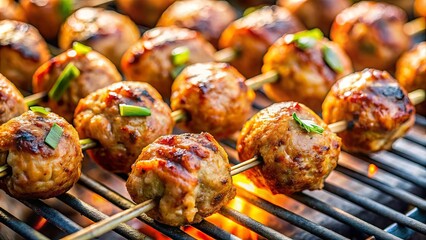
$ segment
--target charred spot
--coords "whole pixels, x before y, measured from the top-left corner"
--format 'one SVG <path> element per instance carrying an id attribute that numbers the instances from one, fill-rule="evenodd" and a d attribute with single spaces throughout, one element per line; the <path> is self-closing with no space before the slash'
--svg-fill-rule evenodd
<path id="1" fill-rule="evenodd" d="M 220 181 L 221 184 L 226 185 L 228 183 L 228 179 L 226 178 L 222 179 Z"/>
<path id="2" fill-rule="evenodd" d="M 246 92 L 247 90 L 247 86 L 245 82 L 243 81 L 238 81 L 239 87 L 243 92 Z"/>
<path id="3" fill-rule="evenodd" d="M 402 90 L 399 86 L 390 86 L 389 85 L 385 86 L 373 87 L 371 88 L 374 93 L 382 95 L 386 97 L 393 97 L 397 100 L 403 100 L 405 96 L 403 91 Z"/>
<path id="4" fill-rule="evenodd" d="M 131 143 L 134 144 L 135 144 L 138 138 L 138 133 L 137 135 L 135 131 L 131 131 L 129 134 L 129 138 Z"/>
<path id="5" fill-rule="evenodd" d="M 201 82 L 198 86 L 201 91 L 203 95 L 207 93 L 209 90 L 209 88 L 207 84 L 203 82 Z"/>
<path id="6" fill-rule="evenodd" d="M 299 154 L 293 158 L 293 161 L 299 163 L 301 160 L 302 156 Z"/>
<path id="7" fill-rule="evenodd" d="M 315 145 L 314 147 L 313 145 L 313 150 L 320 154 L 321 154 L 329 150 L 330 148 L 330 147 L 322 145 L 322 146 Z"/>
<path id="8" fill-rule="evenodd" d="M 143 98 L 147 98 L 152 104 L 153 102 L 154 104 L 155 100 L 146 89 L 137 89 L 133 92 L 131 92 L 131 97 L 136 100 L 143 100 Z"/>
<path id="9" fill-rule="evenodd" d="M 172 152 L 173 159 L 171 159 L 175 162 L 179 162 L 178 163 L 182 162 L 182 159 L 185 154 L 183 150 L 182 149 L 178 149 L 178 150 Z"/>
<path id="10" fill-rule="evenodd" d="M 284 157 L 280 155 L 281 156 L 278 156 L 274 158 L 274 162 L 279 163 L 280 162 L 284 162 L 285 158 Z"/>
<path id="11" fill-rule="evenodd" d="M 39 141 L 36 136 L 34 136 L 31 132 L 21 129 L 19 129 L 16 133 L 15 137 L 16 145 L 17 150 L 21 151 L 25 151 L 33 153 L 39 153 L 42 146 L 41 147 L 42 142 Z"/>
<path id="12" fill-rule="evenodd" d="M 213 200 L 212 204 L 215 205 L 221 204 L 220 203 L 223 199 L 225 196 L 223 193 L 219 193 L 221 194 L 216 195 Z"/>

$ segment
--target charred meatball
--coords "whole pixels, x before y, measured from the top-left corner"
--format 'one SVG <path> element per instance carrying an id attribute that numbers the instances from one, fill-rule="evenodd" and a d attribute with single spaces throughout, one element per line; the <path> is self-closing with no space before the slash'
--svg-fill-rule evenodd
<path id="1" fill-rule="evenodd" d="M 126 16 L 117 13 L 113 11 L 106 10 L 102 8 L 82 8 L 72 14 L 61 27 L 59 35 L 59 45 L 63 50 L 70 48 L 75 40 L 91 47 L 105 56 L 113 62 L 118 68 L 122 56 L 127 49 L 138 40 L 140 35 L 137 26 Z"/>
<path id="2" fill-rule="evenodd" d="M 182 28 L 172 27 L 162 27 L 160 28 L 155 28 L 144 33 L 143 37 L 139 41 L 126 51 L 122 60 L 122 70 L 127 80 L 146 82 L 150 84 L 159 91 L 164 98 L 169 98 L 173 81 L 172 71 L 175 69 L 171 55 L 173 50 L 179 47 L 186 47 L 189 51 L 189 57 L 188 64 L 213 61 L 213 55 L 215 51 L 213 47 L 195 31 Z"/>
<path id="3" fill-rule="evenodd" d="M 256 156 L 263 160 L 263 164 L 246 172 L 252 181 L 259 187 L 263 187 L 268 188 L 273 194 L 290 194 L 308 189 L 313 190 L 321 189 L 326 178 L 336 166 L 340 153 L 341 139 L 331 131 L 323 121 L 311 110 L 302 104 L 294 102 L 285 102 L 274 104 L 267 108 L 260 111 L 245 124 L 237 143 L 237 148 L 240 160 L 243 161 L 250 159 Z M 309 120 L 325 130 L 321 133 L 308 132 L 299 125 L 294 118 L 293 114 L 304 121 Z"/>
<path id="4" fill-rule="evenodd" d="M 236 14 L 231 6 L 225 1 L 219 1 L 207 0 L 203 1 L 195 0 L 186 0 L 182 1 L 177 1 L 173 4 L 163 13 L 156 26 L 175 26 L 192 29 L 199 32 L 210 42 L 217 47 L 219 38 L 223 31 L 230 23 L 236 19 Z"/>
<path id="5" fill-rule="evenodd" d="M 127 181 L 127 188 L 133 200 L 138 203 L 153 199 L 157 202 L 157 206 L 146 214 L 158 221 L 173 226 L 177 226 L 200 222 L 204 218 L 216 212 L 235 197 L 235 187 L 233 186 L 227 154 L 209 133 L 200 134 L 192 134 L 172 135 L 161 137 L 151 144 L 144 148 L 138 159 L 132 167 L 132 171 Z"/>
<path id="6" fill-rule="evenodd" d="M 338 44 L 347 52 L 353 63 L 355 70 L 359 71 L 365 68 L 373 68 L 392 71 L 396 62 L 400 55 L 409 48 L 411 40 L 409 36 L 404 32 L 403 27 L 406 20 L 406 15 L 403 10 L 395 6 L 384 3 L 379 3 L 366 1 L 362 1 L 343 11 L 336 17 L 331 30 L 331 39 Z"/>
<path id="7" fill-rule="evenodd" d="M 35 28 L 28 24 L 16 21 L 8 20 L 0 21 L 0 73 L 1 73 L 19 88 L 30 91 L 31 89 L 31 80 L 34 73 L 41 64 L 49 60 L 50 54 L 46 43 Z"/>
<path id="8" fill-rule="evenodd" d="M 28 109 L 26 104 L 22 95 L 16 87 L 6 78 L 0 73 L 0 125 L 6 122 L 12 118 L 20 115 Z"/>
<path id="9" fill-rule="evenodd" d="M 405 134 L 414 123 L 415 113 L 414 107 L 410 101 L 405 90 L 399 86 L 398 82 L 389 75 L 388 72 L 370 69 L 369 69 L 349 75 L 339 80 L 332 88 L 328 94 L 323 104 L 323 115 L 324 121 L 328 124 L 344 120 L 348 122 L 348 129 L 337 134 L 342 138 L 344 149 L 348 151 L 366 153 L 375 152 L 386 149 L 389 149 L 394 141 Z"/>
<path id="10" fill-rule="evenodd" d="M 92 158 L 100 165 L 109 171 L 126 173 L 130 172 L 131 167 L 144 147 L 151 143 L 158 137 L 171 133 L 173 128 L 174 123 L 171 115 L 171 111 L 167 104 L 163 102 L 161 97 L 157 91 L 148 84 L 144 83 L 127 81 L 114 84 L 108 87 L 96 91 L 80 101 L 75 113 L 74 124 L 81 138 L 90 138 L 98 141 L 101 146 L 87 151 Z M 149 108 L 152 115 L 139 117 L 123 116 L 120 115 L 120 104 L 124 104 Z"/>
<path id="11" fill-rule="evenodd" d="M 300 22 L 289 12 L 286 9 L 275 6 L 270 6 L 268 7 L 264 7 L 234 22 L 225 30 L 221 36 L 219 43 L 219 48 L 232 48 L 237 52 L 237 56 L 230 63 L 237 68 L 245 77 L 252 77 L 261 73 L 262 61 L 264 55 L 272 44 L 284 34 L 299 32 L 305 29 Z"/>
<path id="12" fill-rule="evenodd" d="M 308 38 L 314 45 L 307 47 L 302 47 L 299 42 L 295 40 L 299 35 L 288 34 L 282 37 L 269 49 L 264 58 L 264 64 L 262 68 L 263 73 L 273 70 L 278 72 L 280 78 L 277 82 L 263 85 L 265 92 L 268 97 L 277 102 L 293 100 L 303 103 L 318 113 L 321 109 L 321 104 L 332 85 L 340 78 L 352 72 L 352 69 L 350 60 L 341 48 L 336 44 L 324 38 L 314 39 Z"/>
<path id="13" fill-rule="evenodd" d="M 396 72 L 396 78 L 399 82 L 401 86 L 405 89 L 410 92 L 417 89 L 422 89 L 426 90 L 426 42 L 422 42 L 417 45 L 411 50 L 403 54 L 397 63 Z M 424 115 L 426 115 L 426 101 L 416 106 L 417 113 Z"/>
<path id="14" fill-rule="evenodd" d="M 71 80 L 70 84 L 65 93 L 61 96 L 59 100 L 49 98 L 40 104 L 50 107 L 55 112 L 59 114 L 72 123 L 73 113 L 80 99 L 97 90 L 122 80 L 121 76 L 115 66 L 106 58 L 95 51 L 91 51 L 87 53 L 80 53 L 72 49 L 71 49 L 53 58 L 41 66 L 35 73 L 33 77 L 33 89 L 35 93 L 49 91 L 53 87 L 57 80 L 68 64 L 72 64 L 79 70 L 80 74 L 75 79 Z"/>
<path id="15" fill-rule="evenodd" d="M 0 0 L 0 21 L 5 19 L 14 20 L 18 21 L 25 22 L 27 21 L 25 15 L 25 14 L 20 4 L 17 3 L 13 0 Z"/>
<path id="16" fill-rule="evenodd" d="M 143 25 L 150 27 L 154 26 L 161 15 L 171 4 L 175 2 L 175 0 L 118 0 L 117 2 L 120 9 L 122 9 L 126 14 L 130 16 L 130 18 L 138 24 Z"/>
<path id="17" fill-rule="evenodd" d="M 80 177 L 83 154 L 79 142 L 79 138 L 77 133 L 73 127 L 61 117 L 53 113 L 44 114 L 28 111 L 20 116 L 12 119 L 6 123 L 0 126 L 0 165 L 7 164 L 11 169 L 9 175 L 0 179 L 0 188 L 4 190 L 12 196 L 16 198 L 40 198 L 44 199 L 54 197 L 63 193 L 70 189 Z M 61 128 L 63 131 L 55 148 L 48 146 L 45 139 L 54 126 Z"/>
<path id="18" fill-rule="evenodd" d="M 184 124 L 185 128 L 197 133 L 204 131 L 211 133 L 214 137 L 221 138 L 227 137 L 240 129 L 248 118 L 250 113 L 252 103 L 256 94 L 244 84 L 245 78 L 234 68 L 228 64 L 224 63 L 205 63 L 188 66 L 178 77 L 173 84 L 172 89 L 171 106 L 173 110 L 183 110 L 187 113 L 188 117 Z"/>

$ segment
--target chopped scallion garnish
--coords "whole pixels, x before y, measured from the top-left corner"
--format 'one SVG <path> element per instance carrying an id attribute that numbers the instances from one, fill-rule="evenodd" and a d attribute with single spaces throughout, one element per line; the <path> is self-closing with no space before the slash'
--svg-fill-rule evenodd
<path id="1" fill-rule="evenodd" d="M 52 148 L 55 149 L 59 143 L 61 137 L 63 133 L 63 129 L 58 125 L 55 123 L 50 130 L 44 141 L 44 142 Z"/>
<path id="2" fill-rule="evenodd" d="M 90 52 L 91 50 L 92 52 L 92 48 L 83 44 L 78 42 L 74 42 L 73 45 L 73 50 L 74 50 L 79 54 L 84 55 Z"/>
<path id="3" fill-rule="evenodd" d="M 286 38 L 286 42 L 289 43 L 295 43 L 297 47 L 303 50 L 313 47 L 316 44 L 317 40 L 321 40 L 323 37 L 323 33 L 317 28 L 315 28 L 315 29 L 303 31 L 290 35 L 289 34 Z"/>
<path id="4" fill-rule="evenodd" d="M 171 54 L 172 60 L 172 62 L 174 66 L 178 66 L 186 64 L 189 60 L 190 56 L 190 51 L 187 47 L 183 46 L 182 47 L 178 47 L 172 50 Z"/>
<path id="5" fill-rule="evenodd" d="M 44 115 L 48 115 L 49 113 L 48 109 L 45 108 L 40 106 L 32 106 L 31 105 L 30 110 L 34 112 L 43 114 Z"/>
<path id="6" fill-rule="evenodd" d="M 123 116 L 131 117 L 132 116 L 150 116 L 151 114 L 151 112 L 149 108 L 139 106 L 122 104 L 119 104 L 120 115 Z"/>
<path id="7" fill-rule="evenodd" d="M 302 129 L 305 129 L 308 133 L 312 132 L 320 134 L 322 134 L 324 130 L 325 129 L 315 123 L 314 121 L 310 120 L 302 120 L 298 117 L 296 113 L 293 113 L 292 115 L 294 120 L 300 125 Z"/>
<path id="8" fill-rule="evenodd" d="M 65 19 L 73 12 L 74 6 L 73 0 L 60 0 L 59 3 L 59 12 L 63 20 L 64 19 Z"/>
<path id="9" fill-rule="evenodd" d="M 337 73 L 341 73 L 344 70 L 341 62 L 338 55 L 330 48 L 326 46 L 325 45 L 322 49 L 323 54 L 325 62 L 327 63 L 327 65 Z"/>
<path id="10" fill-rule="evenodd" d="M 62 72 L 58 78 L 54 85 L 51 89 L 48 94 L 49 98 L 54 99 L 52 100 L 58 101 L 69 86 L 71 81 L 76 78 L 80 75 L 80 72 L 77 67 L 76 67 L 71 63 L 69 63 Z"/>

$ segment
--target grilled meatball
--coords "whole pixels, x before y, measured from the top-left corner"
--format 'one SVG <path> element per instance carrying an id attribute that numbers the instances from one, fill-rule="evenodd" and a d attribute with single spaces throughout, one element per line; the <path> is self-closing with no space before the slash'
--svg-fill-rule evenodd
<path id="1" fill-rule="evenodd" d="M 25 112 L 28 108 L 21 93 L 19 91 L 10 81 L 1 74 L 0 75 L 0 125 L 6 122 L 12 118 L 20 115 Z"/>
<path id="2" fill-rule="evenodd" d="M 72 123 L 73 113 L 80 99 L 99 89 L 112 84 L 116 82 L 120 82 L 122 79 L 119 73 L 113 64 L 106 58 L 95 51 L 91 51 L 86 54 L 82 53 L 77 53 L 75 50 L 71 49 L 47 61 L 36 71 L 33 77 L 33 89 L 35 93 L 40 92 L 49 91 L 55 83 L 67 65 L 71 63 L 80 70 L 80 75 L 71 81 L 69 86 L 58 102 L 53 99 L 46 99 L 41 104 L 49 107 L 55 112 L 59 114 Z"/>
<path id="3" fill-rule="evenodd" d="M 263 187 L 268 188 L 273 194 L 290 194 L 307 189 L 312 190 L 321 189 L 326 178 L 336 166 L 339 157 L 341 141 L 314 112 L 302 104 L 294 102 L 284 102 L 271 105 L 271 106 L 260 111 L 245 124 L 237 143 L 237 148 L 240 160 L 243 161 L 250 159 L 256 156 L 263 160 L 263 164 L 246 172 L 252 181 L 259 187 Z M 301 127 L 292 116 L 295 112 L 301 120 L 310 120 L 324 129 L 323 133 L 308 132 Z"/>
<path id="4" fill-rule="evenodd" d="M 231 6 L 225 1 L 219 1 L 207 0 L 203 1 L 195 0 L 185 0 L 181 1 L 177 1 L 173 4 L 163 13 L 156 26 L 175 26 L 192 29 L 201 33 L 204 37 L 206 39 L 215 46 L 217 46 L 219 38 L 223 31 L 230 23 L 236 19 L 236 14 Z"/>
<path id="5" fill-rule="evenodd" d="M 301 20 L 307 29 L 318 28 L 322 31 L 327 35 L 329 34 L 332 23 L 336 16 L 343 10 L 351 5 L 351 1 L 347 0 L 304 0 L 300 1 L 288 0 L 278 0 L 277 4 L 281 6 L 286 8 Z"/>
<path id="6" fill-rule="evenodd" d="M 80 101 L 76 109 L 75 114 L 74 124 L 81 138 L 90 138 L 99 141 L 101 146 L 94 149 L 88 150 L 89 155 L 100 165 L 109 171 L 126 173 L 130 172 L 131 166 L 135 161 L 143 148 L 160 136 L 172 133 L 174 123 L 171 115 L 171 111 L 167 104 L 163 102 L 161 97 L 157 91 L 148 84 L 144 83 L 127 81 L 114 84 L 108 87 L 96 91 Z M 119 104 L 135 105 L 149 108 L 151 112 L 151 116 L 141 117 L 132 117 L 120 116 Z"/>
<path id="7" fill-rule="evenodd" d="M 398 82 L 387 73 L 388 72 L 370 69 L 369 69 L 349 75 L 339 80 L 332 88 L 328 94 L 323 104 L 323 115 L 324 121 L 328 124 L 344 120 L 348 122 L 348 129 L 337 134 L 343 139 L 343 146 L 346 151 L 368 153 L 390 148 L 393 142 L 398 138 L 404 135 L 414 123 L 415 112 L 414 107 L 410 101 L 405 90 L 399 86 Z"/>
<path id="8" fill-rule="evenodd" d="M 20 4 L 17 3 L 13 0 L 0 0 L 0 21 L 3 20 L 7 19 L 25 22 L 26 20 L 25 14 Z"/>
<path id="9" fill-rule="evenodd" d="M 204 218 L 216 212 L 235 197 L 235 187 L 233 186 L 227 154 L 209 133 L 200 134 L 192 134 L 172 135 L 161 137 L 151 144 L 144 148 L 138 159 L 132 167 L 132 171 L 127 181 L 127 188 L 133 200 L 138 203 L 151 199 L 157 201 L 157 206 L 146 214 L 158 221 L 173 226 L 177 226 L 200 222 Z"/>
<path id="10" fill-rule="evenodd" d="M 426 90 L 426 42 L 422 42 L 417 45 L 411 50 L 403 54 L 397 63 L 396 68 L 396 78 L 399 82 L 401 86 L 405 89 L 410 92 L 417 89 L 422 89 Z M 426 101 L 416 106 L 417 113 L 424 115 L 426 115 Z"/>
<path id="11" fill-rule="evenodd" d="M 231 62 L 245 77 L 252 77 L 261 73 L 262 61 L 264 55 L 272 44 L 283 35 L 289 33 L 293 33 L 304 30 L 304 28 L 300 22 L 288 11 L 286 9 L 275 6 L 271 6 L 267 7 L 264 7 L 234 22 L 225 30 L 221 36 L 219 43 L 219 48 L 231 48 L 236 50 L 239 54 Z"/>
<path id="12" fill-rule="evenodd" d="M 102 8 L 82 8 L 73 13 L 65 22 L 60 29 L 59 38 L 59 45 L 63 50 L 70 48 L 75 40 L 91 47 L 105 56 L 113 62 L 118 68 L 122 56 L 127 49 L 138 40 L 140 34 L 136 25 L 126 16 L 117 13 L 113 11 L 106 10 Z"/>
<path id="13" fill-rule="evenodd" d="M 275 4 L 275 0 L 238 0 L 237 2 L 241 5 L 245 7 L 256 7 L 260 5 L 270 5 Z"/>
<path id="14" fill-rule="evenodd" d="M 130 18 L 138 24 L 150 27 L 154 27 L 157 21 L 166 8 L 170 6 L 176 0 L 117 0 L 118 5 L 121 10 L 131 17 Z"/>
<path id="15" fill-rule="evenodd" d="M 190 55 L 188 64 L 213 61 L 214 48 L 196 32 L 188 29 L 173 27 L 162 27 L 155 28 L 144 33 L 143 37 L 135 44 L 127 50 L 123 57 L 121 66 L 126 79 L 133 81 L 138 81 L 147 82 L 157 89 L 164 98 L 169 98 L 173 81 L 171 74 L 175 67 L 173 64 L 171 54 L 174 49 L 178 47 L 187 47 L 190 51 Z"/>
<path id="16" fill-rule="evenodd" d="M 222 138 L 227 137 L 240 129 L 248 118 L 250 113 L 252 103 L 256 94 L 244 84 L 245 78 L 234 68 L 228 64 L 224 63 L 205 63 L 203 64 L 196 64 L 186 67 L 172 85 L 172 89 L 171 106 L 173 110 L 184 110 L 188 116 L 188 120 L 184 122 L 184 127 L 193 132 L 201 132 L 205 131 L 210 133 L 217 138 Z"/>
<path id="17" fill-rule="evenodd" d="M 426 0 L 415 0 L 414 3 L 414 9 L 416 14 L 423 17 L 426 17 Z"/>
<path id="18" fill-rule="evenodd" d="M 40 198 L 44 199 L 54 197 L 63 193 L 70 189 L 80 177 L 83 154 L 79 142 L 79 138 L 77 133 L 73 127 L 61 117 L 53 113 L 45 114 L 28 111 L 20 116 L 12 119 L 6 123 L 0 126 L 0 165 L 7 164 L 11 169 L 11 173 L 7 176 L 0 179 L 0 188 L 7 192 L 12 196 L 16 198 Z M 55 124 L 62 128 L 63 132 L 55 149 L 46 144 L 45 139 L 54 125 Z"/>
<path id="19" fill-rule="evenodd" d="M 395 6 L 384 3 L 379 3 L 366 1 L 362 1 L 343 11 L 336 17 L 331 30 L 331 38 L 344 49 L 352 60 L 355 70 L 361 70 L 368 67 L 386 70 L 393 70 L 396 61 L 402 53 L 408 49 L 410 45 L 410 38 L 403 30 L 404 23 L 406 22 L 406 15 L 403 10 Z"/>
<path id="20" fill-rule="evenodd" d="M 0 72 L 19 88 L 26 90 L 31 90 L 31 83 L 32 75 L 41 64 L 49 60 L 50 54 L 46 43 L 35 28 L 28 24 L 16 21 L 8 20 L 0 21 Z"/>
<path id="21" fill-rule="evenodd" d="M 279 73 L 280 79 L 274 83 L 263 85 L 265 92 L 268 97 L 277 102 L 293 100 L 303 103 L 318 113 L 321 109 L 321 104 L 329 90 L 335 81 L 344 76 L 352 72 L 352 69 L 350 60 L 341 48 L 336 44 L 324 38 L 320 40 L 316 40 L 313 46 L 304 50 L 299 47 L 296 42 L 290 41 L 294 35 L 286 35 L 273 44 L 264 57 L 264 64 L 262 68 L 262 72 L 267 72 L 273 70 Z M 341 66 L 341 70 L 335 70 L 326 62 L 324 50 L 326 47 L 334 53 L 335 59 Z"/>

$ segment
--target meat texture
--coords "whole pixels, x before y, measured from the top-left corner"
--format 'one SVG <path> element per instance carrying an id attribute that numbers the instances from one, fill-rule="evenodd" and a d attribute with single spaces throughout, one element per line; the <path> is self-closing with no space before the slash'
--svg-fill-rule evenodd
<path id="1" fill-rule="evenodd" d="M 284 102 L 271 105 L 271 106 L 260 111 L 245 124 L 237 143 L 237 148 L 240 161 L 245 161 L 256 156 L 261 160 L 264 160 L 262 164 L 246 172 L 250 179 L 259 187 L 266 188 L 275 194 L 290 194 L 308 189 L 313 190 L 321 189 L 326 178 L 336 166 L 340 153 L 341 139 L 329 129 L 325 123 L 311 110 L 302 104 L 294 102 Z M 309 133 L 300 126 L 293 117 L 294 112 L 301 120 L 310 120 L 325 130 L 321 134 L 312 132 Z"/>
<path id="2" fill-rule="evenodd" d="M 6 123 L 0 126 L 0 165 L 7 164 L 10 168 L 10 174 L 0 179 L 0 188 L 16 198 L 40 198 L 44 199 L 57 196 L 69 190 L 80 177 L 83 154 L 79 142 L 79 137 L 72 125 L 67 122 L 61 117 L 53 113 L 45 114 L 28 111 L 20 116 L 12 119 Z M 45 143 L 45 139 L 54 124 L 56 124 L 63 129 L 63 133 L 59 140 L 57 147 L 54 149 Z"/>
<path id="3" fill-rule="evenodd" d="M 20 115 L 29 109 L 26 104 L 22 95 L 16 87 L 6 78 L 0 73 L 0 125 L 6 122 L 12 118 Z"/>
<path id="4" fill-rule="evenodd" d="M 227 154 L 209 133 L 200 134 L 192 134 L 172 135 L 161 137 L 144 149 L 133 166 L 126 185 L 129 193 L 135 202 L 140 203 L 153 198 L 157 204 L 155 208 L 147 213 L 151 217 L 160 222 L 173 226 L 178 226 L 200 222 L 204 218 L 216 212 L 235 197 L 235 187 L 233 186 Z"/>
<path id="5" fill-rule="evenodd" d="M 344 120 L 348 122 L 348 129 L 337 134 L 343 139 L 343 148 L 348 151 L 355 152 L 370 153 L 390 148 L 394 141 L 405 134 L 414 123 L 415 115 L 415 110 L 413 105 L 407 95 L 407 93 L 388 72 L 371 69 L 366 70 L 349 75 L 339 80 L 332 88 L 328 94 L 323 104 L 323 119 L 328 124 Z"/>
<path id="6" fill-rule="evenodd" d="M 117 3 L 120 9 L 126 14 L 134 21 L 138 24 L 143 25 L 149 27 L 154 27 L 161 15 L 171 4 L 175 2 L 175 0 L 117 0 Z"/>
<path id="7" fill-rule="evenodd" d="M 27 21 L 26 17 L 21 5 L 17 3 L 13 0 L 1 0 L 0 3 L 0 21 L 5 19 L 14 20 L 18 21 L 25 22 Z"/>
<path id="8" fill-rule="evenodd" d="M 75 112 L 74 124 L 81 138 L 90 138 L 99 142 L 101 146 L 87 151 L 92 158 L 100 165 L 109 171 L 126 173 L 130 172 L 131 166 L 141 152 L 143 148 L 159 137 L 171 133 L 174 125 L 171 115 L 171 111 L 167 104 L 163 102 L 159 93 L 148 84 L 144 83 L 127 81 L 114 84 L 105 88 L 96 91 L 80 101 Z M 151 112 L 151 116 L 132 117 L 120 116 L 119 104 L 124 104 L 144 107 L 149 108 Z"/>

